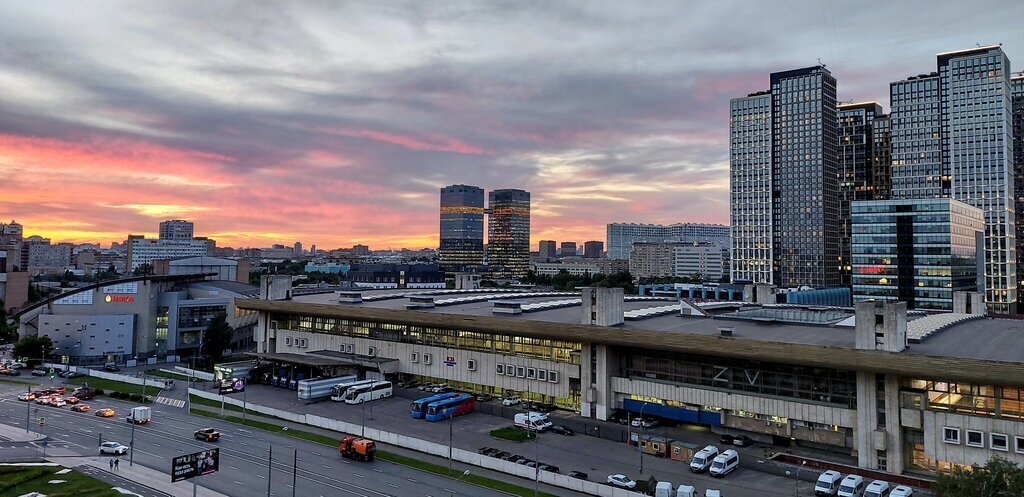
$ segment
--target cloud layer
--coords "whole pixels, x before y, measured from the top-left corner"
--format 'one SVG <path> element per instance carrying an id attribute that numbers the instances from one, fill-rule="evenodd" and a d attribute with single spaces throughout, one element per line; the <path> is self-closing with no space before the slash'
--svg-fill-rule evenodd
<path id="1" fill-rule="evenodd" d="M 602 240 L 606 222 L 728 222 L 728 99 L 765 88 L 769 72 L 825 62 L 838 79 L 841 100 L 887 100 L 889 81 L 932 70 L 936 52 L 998 41 L 1024 65 L 1024 32 L 1013 22 L 1024 15 L 1020 2 L 979 2 L 936 9 L 932 2 L 830 2 L 790 1 L 762 4 L 743 2 L 555 2 L 87 2 L 10 2 L 0 13 L 0 219 L 17 218 L 29 232 L 69 241 L 116 241 L 131 233 L 153 233 L 162 217 L 195 219 L 198 233 L 216 238 L 220 245 L 261 246 L 298 240 L 323 247 L 368 243 L 375 248 L 436 246 L 438 188 L 463 182 L 487 188 L 523 188 L 533 192 L 533 239 Z"/>

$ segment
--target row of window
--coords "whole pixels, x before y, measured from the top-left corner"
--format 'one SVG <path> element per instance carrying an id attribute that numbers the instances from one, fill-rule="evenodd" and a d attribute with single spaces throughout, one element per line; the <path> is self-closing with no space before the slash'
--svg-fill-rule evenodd
<path id="1" fill-rule="evenodd" d="M 958 445 L 962 442 L 965 446 L 980 448 L 985 448 L 985 432 L 978 430 L 962 430 L 966 433 L 962 441 L 961 436 L 961 429 L 956 427 L 943 427 L 943 443 Z M 1006 452 L 1010 451 L 1010 443 L 1008 435 L 999 433 L 991 432 L 988 438 L 988 449 Z M 1020 436 L 1014 436 L 1013 451 L 1019 454 L 1024 454 L 1024 437 Z"/>
<path id="2" fill-rule="evenodd" d="M 559 383 L 558 371 L 541 369 L 537 368 L 512 365 L 513 364 L 496 364 L 494 372 L 498 375 L 502 375 L 530 379 L 534 379 L 538 381 L 545 381 L 553 383 Z"/>

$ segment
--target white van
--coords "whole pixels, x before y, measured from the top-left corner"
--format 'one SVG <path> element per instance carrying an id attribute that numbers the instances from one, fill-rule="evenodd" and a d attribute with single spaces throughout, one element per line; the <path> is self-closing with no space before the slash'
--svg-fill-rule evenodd
<path id="1" fill-rule="evenodd" d="M 814 491 L 815 495 L 821 497 L 836 496 L 840 487 L 840 483 L 843 479 L 842 474 L 837 471 L 829 470 L 820 475 L 815 485 Z"/>
<path id="2" fill-rule="evenodd" d="M 914 492 L 912 488 L 904 485 L 899 485 L 894 488 L 890 494 L 890 497 L 912 497 Z"/>
<path id="3" fill-rule="evenodd" d="M 707 489 L 705 492 L 705 497 L 721 497 L 721 493 L 719 490 L 713 489 Z"/>
<path id="4" fill-rule="evenodd" d="M 657 483 L 654 496 L 657 497 L 673 497 L 673 485 L 669 482 L 662 481 Z"/>
<path id="5" fill-rule="evenodd" d="M 687 485 L 681 485 L 677 487 L 675 497 L 697 497 L 696 491 L 695 487 Z"/>
<path id="6" fill-rule="evenodd" d="M 865 489 L 866 483 L 863 477 L 851 474 L 846 476 L 841 482 L 837 496 L 840 497 L 862 497 Z"/>
<path id="7" fill-rule="evenodd" d="M 709 469 L 713 460 L 720 453 L 717 447 L 712 445 L 708 445 L 696 453 L 690 461 L 690 468 L 692 472 L 699 473 L 703 472 Z"/>
<path id="8" fill-rule="evenodd" d="M 864 497 L 888 497 L 890 494 L 890 485 L 888 482 L 880 480 L 875 480 L 870 483 L 865 490 Z"/>
<path id="9" fill-rule="evenodd" d="M 530 412 L 526 413 L 517 413 L 514 417 L 514 422 L 517 427 L 529 430 L 535 430 L 539 432 L 543 432 L 550 428 L 553 424 L 547 420 L 547 415 L 536 412 Z"/>
<path id="10" fill-rule="evenodd" d="M 732 449 L 730 449 L 715 457 L 710 468 L 710 475 L 713 477 L 723 477 L 737 468 L 739 464 L 739 453 Z"/>

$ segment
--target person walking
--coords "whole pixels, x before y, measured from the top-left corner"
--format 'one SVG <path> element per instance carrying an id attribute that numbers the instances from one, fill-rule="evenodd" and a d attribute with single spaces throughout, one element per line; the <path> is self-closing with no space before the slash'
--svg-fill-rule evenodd
<path id="1" fill-rule="evenodd" d="M 114 463 L 114 459 L 110 457 L 109 462 L 108 460 L 110 470 L 113 471 Z"/>
<path id="2" fill-rule="evenodd" d="M 115 470 L 119 470 L 119 458 L 115 458 L 117 459 L 114 459 L 114 468 Z"/>

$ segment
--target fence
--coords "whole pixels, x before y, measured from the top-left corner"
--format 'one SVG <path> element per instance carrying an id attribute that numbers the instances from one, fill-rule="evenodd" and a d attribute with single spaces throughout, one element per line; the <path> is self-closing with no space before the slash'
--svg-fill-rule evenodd
<path id="1" fill-rule="evenodd" d="M 143 379 L 133 376 L 107 372 L 97 370 L 78 366 L 71 366 L 49 363 L 43 363 L 41 367 L 48 368 L 52 367 L 57 370 L 61 370 L 66 369 L 92 377 L 116 381 L 138 385 L 144 384 L 148 387 L 165 388 L 166 384 L 164 379 L 146 378 L 144 382 Z"/>
<path id="2" fill-rule="evenodd" d="M 257 413 L 328 430 L 351 434 L 360 434 L 384 444 L 392 445 L 440 457 L 448 457 L 449 446 L 361 425 L 310 414 L 299 414 L 250 403 L 245 403 L 247 410 Z M 642 494 L 594 482 L 575 479 L 561 474 L 539 471 L 539 481 L 545 484 L 602 497 L 642 497 Z M 535 469 L 457 448 L 452 448 L 452 460 L 532 480 L 535 478 Z M 244 403 L 233 398 L 190 388 L 188 394 L 241 407 Z"/>
<path id="3" fill-rule="evenodd" d="M 181 366 L 175 366 L 174 369 L 179 372 L 188 376 L 192 376 L 199 379 L 209 381 L 214 381 L 214 374 Z"/>

